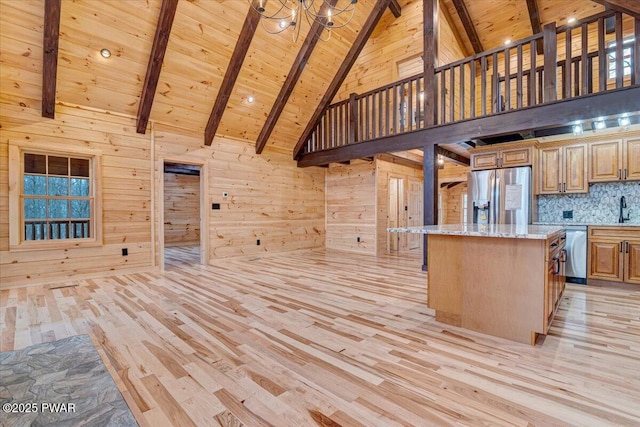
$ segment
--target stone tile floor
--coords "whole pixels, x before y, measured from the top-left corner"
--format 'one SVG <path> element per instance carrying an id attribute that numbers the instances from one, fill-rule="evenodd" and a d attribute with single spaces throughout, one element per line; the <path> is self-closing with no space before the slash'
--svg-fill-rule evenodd
<path id="1" fill-rule="evenodd" d="M 0 426 L 40 426 L 45 425 L 68 426 L 134 426 L 138 425 L 94 347 L 88 335 L 78 335 L 52 342 L 35 345 L 19 350 L 0 353 Z"/>

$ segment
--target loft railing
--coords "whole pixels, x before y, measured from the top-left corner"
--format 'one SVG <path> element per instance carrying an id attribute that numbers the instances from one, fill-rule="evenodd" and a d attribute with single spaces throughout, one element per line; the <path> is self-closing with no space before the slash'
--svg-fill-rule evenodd
<path id="1" fill-rule="evenodd" d="M 436 68 L 434 76 L 434 124 L 438 126 L 499 113 L 615 89 L 640 84 L 640 61 L 635 61 L 640 55 L 640 20 L 616 11 L 606 11 L 575 23 L 558 27 L 553 23 L 545 26 L 543 32 L 497 48 Z M 349 144 L 425 129 L 424 110 L 424 75 L 419 74 L 361 94 L 351 94 L 349 99 L 331 105 L 323 115 L 303 148 L 302 154 L 343 146 Z"/>

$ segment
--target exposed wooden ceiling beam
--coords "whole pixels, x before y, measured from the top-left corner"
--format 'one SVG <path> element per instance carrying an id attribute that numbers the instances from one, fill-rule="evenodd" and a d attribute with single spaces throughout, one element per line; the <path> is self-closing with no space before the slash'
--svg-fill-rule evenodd
<path id="1" fill-rule="evenodd" d="M 440 146 L 436 146 L 436 154 L 440 155 L 447 158 L 452 162 L 459 165 L 464 166 L 470 166 L 470 159 L 453 152 L 444 148 Z"/>
<path id="2" fill-rule="evenodd" d="M 389 9 L 392 13 L 395 18 L 399 18 L 401 15 L 401 7 L 397 0 L 390 0 L 389 5 Z"/>
<path id="3" fill-rule="evenodd" d="M 313 115 L 296 145 L 293 150 L 293 156 L 296 160 L 300 155 L 303 146 L 316 126 L 322 115 L 329 105 L 341 86 L 366 43 L 389 4 L 389 0 L 377 0 L 371 12 L 353 44 L 320 101 Z"/>
<path id="4" fill-rule="evenodd" d="M 164 162 L 164 173 L 172 173 L 185 175 L 198 176 L 200 175 L 200 166 L 194 165 L 176 163 L 168 162 Z"/>
<path id="5" fill-rule="evenodd" d="M 640 18 L 640 2 L 637 0 L 591 0 L 593 1 L 606 7 L 606 8 L 631 15 L 637 18 Z"/>
<path id="6" fill-rule="evenodd" d="M 458 44 L 462 49 L 465 57 L 473 56 L 474 53 L 472 48 L 467 40 L 461 36 L 457 26 L 454 24 L 453 19 L 450 13 L 448 8 L 444 6 L 438 8 L 438 12 L 441 13 L 451 30 Z"/>
<path id="7" fill-rule="evenodd" d="M 42 117 L 51 118 L 55 118 L 55 106 L 57 75 L 58 50 L 61 7 L 61 0 L 45 0 L 44 22 L 43 43 L 43 63 L 42 86 Z"/>
<path id="8" fill-rule="evenodd" d="M 207 146 L 211 145 L 218 128 L 232 91 L 235 84 L 248 50 L 256 31 L 260 18 L 260 14 L 256 11 L 254 7 L 250 7 L 247 14 L 228 66 L 206 126 L 204 134 L 204 141 Z M 254 6 L 257 7 L 257 0 L 254 0 Z"/>
<path id="9" fill-rule="evenodd" d="M 393 154 L 387 153 L 382 153 L 384 154 L 379 154 L 374 157 L 380 160 L 398 165 L 403 166 L 409 167 L 422 170 L 423 169 L 423 165 L 422 161 L 417 161 Z"/>
<path id="10" fill-rule="evenodd" d="M 539 11 L 537 3 L 537 0 L 526 0 L 532 31 L 532 34 L 537 34 L 542 33 L 542 28 Z M 538 55 L 542 55 L 544 52 L 542 39 L 538 39 L 536 42 L 536 50 Z"/>
<path id="11" fill-rule="evenodd" d="M 469 39 L 476 54 L 480 53 L 484 51 L 483 47 L 472 20 L 466 7 L 464 0 L 452 0 L 455 8 L 459 16 L 466 33 Z"/>
<path id="12" fill-rule="evenodd" d="M 608 116 L 628 112 L 640 112 L 640 86 L 631 86 L 626 88 L 599 93 L 569 100 L 542 104 L 524 109 L 516 110 L 466 121 L 433 127 L 409 133 L 346 145 L 339 147 L 301 155 L 298 159 L 298 167 L 313 166 L 379 154 L 391 150 L 398 151 L 441 144 L 455 143 L 471 139 L 536 129 L 561 126 L 576 120 L 582 120 L 586 117 Z"/>
<path id="13" fill-rule="evenodd" d="M 280 91 L 265 123 L 256 141 L 256 153 L 260 154 L 263 150 L 281 114 L 285 107 L 292 92 L 302 73 L 304 68 L 321 36 L 324 26 L 322 22 L 314 21 L 304 42 L 294 62 Z M 329 7 L 334 7 L 338 0 L 329 0 L 323 1 L 319 14 L 326 15 Z"/>
<path id="14" fill-rule="evenodd" d="M 163 0 L 156 30 L 152 49 L 147 68 L 144 85 L 139 103 L 137 118 L 137 133 L 145 134 L 150 115 L 155 94 L 171 30 L 177 7 L 178 0 Z"/>

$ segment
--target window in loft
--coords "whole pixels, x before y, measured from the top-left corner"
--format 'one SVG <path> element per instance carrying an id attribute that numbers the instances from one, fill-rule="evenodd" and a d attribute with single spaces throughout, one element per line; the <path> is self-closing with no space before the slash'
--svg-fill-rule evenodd
<path id="1" fill-rule="evenodd" d="M 629 38 L 623 41 L 623 76 L 631 75 L 632 65 L 632 51 L 634 44 L 634 38 Z M 607 55 L 608 61 L 608 79 L 616 79 L 616 43 L 612 42 L 608 44 L 608 48 L 609 54 Z"/>

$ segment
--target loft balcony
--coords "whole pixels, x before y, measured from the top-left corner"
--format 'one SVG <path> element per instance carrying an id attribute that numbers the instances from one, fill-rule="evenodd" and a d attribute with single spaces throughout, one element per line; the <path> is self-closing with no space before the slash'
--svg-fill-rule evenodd
<path id="1" fill-rule="evenodd" d="M 555 23 L 547 24 L 542 32 L 500 47 L 435 68 L 432 81 L 425 82 L 425 73 L 401 80 L 362 94 L 352 94 L 349 98 L 329 106 L 295 155 L 299 166 L 323 165 L 393 151 L 422 148 L 426 145 L 454 144 L 480 138 L 568 125 L 577 121 L 640 111 L 640 59 L 640 19 L 615 11 L 606 11 L 570 25 L 556 27 Z"/>

